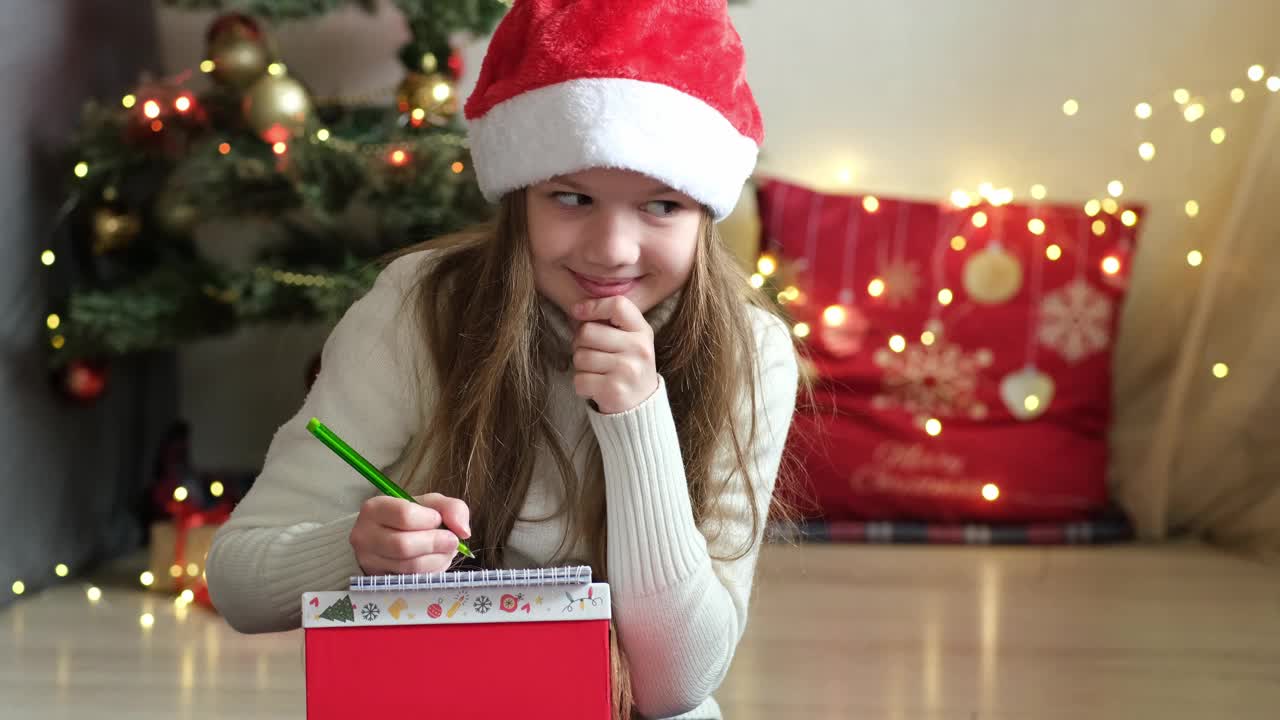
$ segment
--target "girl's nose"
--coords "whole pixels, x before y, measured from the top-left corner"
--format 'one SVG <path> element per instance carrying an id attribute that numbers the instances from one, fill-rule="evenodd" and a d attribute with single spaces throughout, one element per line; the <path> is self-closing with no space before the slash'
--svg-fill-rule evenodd
<path id="1" fill-rule="evenodd" d="M 605 268 L 633 265 L 639 260 L 640 245 L 639 240 L 639 230 L 633 221 L 620 212 L 600 212 L 597 221 L 587 230 L 590 234 L 585 240 L 584 259 L 593 265 Z"/>

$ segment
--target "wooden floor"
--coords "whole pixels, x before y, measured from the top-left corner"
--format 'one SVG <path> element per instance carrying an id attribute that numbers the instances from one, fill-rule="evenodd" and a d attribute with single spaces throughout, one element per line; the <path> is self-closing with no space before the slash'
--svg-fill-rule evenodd
<path id="1" fill-rule="evenodd" d="M 1194 545 L 1098 548 L 978 548 L 815 546 L 766 548 L 747 633 L 718 698 L 729 720 L 810 718 L 996 720 L 1240 720 L 1280 718 L 1280 571 Z M 167 598 L 99 578 L 103 599 L 90 604 L 83 580 L 27 597 L 0 613 L 0 717 L 124 719 L 303 718 L 300 633 L 242 637 L 201 609 L 177 610 Z M 139 624 L 143 612 L 156 618 L 149 630 Z"/>

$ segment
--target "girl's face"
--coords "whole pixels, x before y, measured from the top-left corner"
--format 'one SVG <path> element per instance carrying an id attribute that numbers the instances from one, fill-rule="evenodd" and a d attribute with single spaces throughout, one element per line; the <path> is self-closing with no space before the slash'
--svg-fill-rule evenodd
<path id="1" fill-rule="evenodd" d="M 614 169 L 592 169 L 555 178 L 527 189 L 529 241 L 537 290 L 569 314 L 576 303 L 593 298 L 624 295 L 644 313 L 681 288 L 691 274 L 703 215 L 702 207 L 691 198 L 639 173 Z"/>

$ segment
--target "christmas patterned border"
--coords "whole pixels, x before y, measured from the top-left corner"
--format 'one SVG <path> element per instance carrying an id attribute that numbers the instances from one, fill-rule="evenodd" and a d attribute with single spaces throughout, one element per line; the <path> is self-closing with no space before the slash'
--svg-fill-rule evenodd
<path id="1" fill-rule="evenodd" d="M 770 528 L 770 539 L 775 542 L 836 542 L 882 544 L 957 544 L 980 545 L 1085 545 L 1123 543 L 1134 540 L 1133 528 L 1125 518 L 1107 518 L 1073 523 L 1038 523 L 993 525 L 981 524 L 952 524 L 905 521 L 834 521 L 810 520 L 799 523 L 792 529 Z"/>
<path id="2" fill-rule="evenodd" d="M 609 586 L 604 582 L 575 586 L 515 586 L 451 589 L 387 591 L 325 591 L 304 593 L 301 600 L 303 628 L 314 628 L 564 621 L 607 620 L 611 617 Z"/>

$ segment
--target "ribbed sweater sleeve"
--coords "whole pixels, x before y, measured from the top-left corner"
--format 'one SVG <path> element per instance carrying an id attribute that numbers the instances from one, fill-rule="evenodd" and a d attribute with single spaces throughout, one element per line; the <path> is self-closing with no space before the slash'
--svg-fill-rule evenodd
<path id="1" fill-rule="evenodd" d="M 729 449 L 722 451 L 711 475 L 712 486 L 727 478 L 714 519 L 702 530 L 695 523 L 679 441 L 664 381 L 650 398 L 630 411 L 609 415 L 588 413 L 602 452 L 606 483 L 609 579 L 619 637 L 630 664 L 637 709 L 646 717 L 665 717 L 691 711 L 710 697 L 725 677 L 745 627 L 749 596 L 764 525 L 796 400 L 798 369 L 787 328 L 779 321 L 753 309 L 757 341 L 756 443 L 746 453 L 759 523 L 753 532 L 751 497 Z M 751 424 L 751 406 L 744 396 L 736 421 L 743 443 Z"/>

